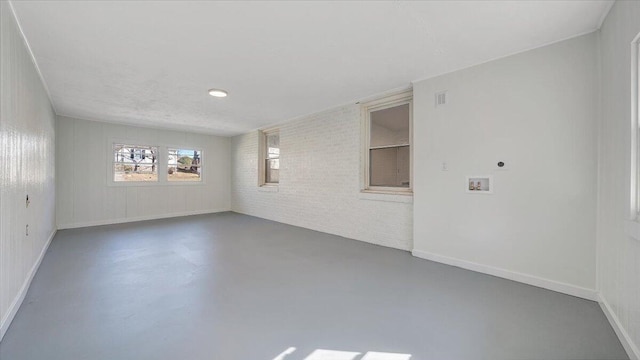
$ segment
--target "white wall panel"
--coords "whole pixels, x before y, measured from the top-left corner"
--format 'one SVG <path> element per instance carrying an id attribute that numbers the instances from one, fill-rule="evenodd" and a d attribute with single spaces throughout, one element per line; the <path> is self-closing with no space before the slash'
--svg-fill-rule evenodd
<path id="1" fill-rule="evenodd" d="M 597 147 L 597 35 L 593 33 L 414 84 L 414 153 L 415 157 L 414 252 L 421 256 L 593 298 L 595 294 L 595 242 Z M 468 194 L 465 176 L 493 175 L 493 195 Z M 435 93 L 447 90 L 447 105 L 437 107 L 434 103 Z M 497 161 L 506 161 L 509 171 L 496 170 Z M 447 162 L 448 170 L 442 171 L 442 162 Z"/>
<path id="2" fill-rule="evenodd" d="M 58 153 L 56 164 L 66 162 L 73 162 L 73 168 L 71 173 L 58 173 L 58 182 L 65 182 L 71 174 L 75 180 L 71 196 L 74 203 L 74 223 L 88 223 L 100 220 L 102 213 L 102 193 L 107 181 L 107 166 L 100 166 L 100 162 L 105 163 L 107 158 L 101 150 L 101 145 L 106 148 L 106 141 L 101 141 L 101 138 L 96 138 L 95 134 L 101 134 L 101 123 L 78 120 L 75 124 L 74 135 L 72 142 L 74 146 L 71 153 Z"/>
<path id="3" fill-rule="evenodd" d="M 57 196 L 56 201 L 56 217 L 57 223 L 71 223 L 73 216 L 73 207 L 74 203 L 72 195 L 76 179 L 69 175 L 64 182 L 56 181 L 56 185 L 57 193 L 65 194 L 67 196 Z M 73 122 L 57 122 L 56 127 L 56 139 L 55 143 L 56 149 L 56 153 L 64 153 L 69 154 L 73 152 L 74 136 L 75 138 Z M 59 174 L 72 174 L 74 165 L 72 161 L 55 162 L 56 170 Z"/>
<path id="4" fill-rule="evenodd" d="M 56 120 L 58 149 L 57 157 L 58 177 L 58 228 L 64 228 L 130 221 L 145 219 L 230 210 L 230 138 L 175 131 L 135 127 L 61 117 Z M 135 144 L 148 145 L 192 147 L 203 150 L 203 183 L 182 185 L 170 184 L 149 186 L 130 184 L 123 186 L 113 186 L 109 184 L 111 144 L 115 140 L 126 140 Z M 158 176 L 167 176 L 160 172 Z"/>
<path id="5" fill-rule="evenodd" d="M 631 157 L 632 152 L 631 137 L 632 132 L 631 117 L 631 73 L 630 69 L 631 51 L 631 43 L 640 31 L 640 1 L 617 1 L 606 18 L 600 32 L 602 119 L 599 128 L 599 148 L 598 237 L 598 286 L 602 297 L 609 305 L 620 327 L 626 334 L 628 341 L 627 350 L 634 346 L 635 358 L 640 358 L 640 297 L 640 240 L 632 238 L 625 233 L 625 221 L 630 219 Z"/>
<path id="6" fill-rule="evenodd" d="M 0 195 L 0 340 L 6 331 L 26 292 L 27 288 L 48 243 L 55 230 L 54 114 L 45 90 L 7 2 L 1 0 L 0 5 Z M 28 193 L 32 204 L 27 208 L 25 202 Z M 25 235 L 27 223 L 29 227 L 29 236 Z"/>
<path id="7" fill-rule="evenodd" d="M 408 197 L 401 195 L 392 196 L 380 195 L 366 198 L 360 193 L 361 157 L 360 109 L 358 105 L 343 107 L 280 125 L 280 182 L 277 192 L 263 192 L 258 186 L 258 131 L 232 138 L 232 209 L 238 212 L 386 246 L 407 250 L 412 248 L 412 203 L 381 201 Z"/>

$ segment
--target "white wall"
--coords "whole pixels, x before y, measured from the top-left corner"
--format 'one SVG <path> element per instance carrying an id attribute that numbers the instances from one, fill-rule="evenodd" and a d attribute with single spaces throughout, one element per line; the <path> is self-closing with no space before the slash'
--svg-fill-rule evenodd
<path id="1" fill-rule="evenodd" d="M 0 1 L 0 8 L 0 74 L 1 78 L 0 105 L 0 337 L 1 340 L 22 301 L 32 277 L 51 238 L 55 232 L 54 115 L 48 97 L 17 26 L 10 8 L 6 1 Z M 26 209 L 25 202 L 27 193 L 32 201 Z M 28 223 L 30 231 L 27 237 L 25 228 Z"/>
<path id="2" fill-rule="evenodd" d="M 597 148 L 597 35 L 594 33 L 420 82 L 414 83 L 414 192 L 414 255 L 419 256 L 590 298 L 595 298 L 595 244 Z M 492 195 L 467 194 L 465 175 L 493 175 L 494 191 Z M 434 93 L 447 90 L 447 105 L 434 107 Z M 506 161 L 509 171 L 495 171 L 497 161 Z M 449 171 L 442 171 L 442 162 L 447 162 Z"/>
<path id="3" fill-rule="evenodd" d="M 65 228 L 203 213 L 230 210 L 230 138 L 166 130 L 136 127 L 61 117 L 58 117 L 56 123 L 57 165 L 57 196 L 56 211 L 58 228 Z M 109 186 L 109 163 L 113 139 L 120 141 L 126 140 L 134 144 L 194 147 L 203 151 L 203 184 L 140 186 L 128 184 L 124 186 Z"/>
<path id="4" fill-rule="evenodd" d="M 401 196 L 368 196 L 360 193 L 360 159 L 361 153 L 360 108 L 357 104 L 340 108 L 280 125 L 280 183 L 277 192 L 266 192 L 258 187 L 258 131 L 232 138 L 232 209 L 237 212 L 395 248 L 409 250 L 412 246 L 412 203 L 380 201 L 380 199 L 408 201 L 411 197 Z"/>
<path id="5" fill-rule="evenodd" d="M 631 141 L 631 98 L 630 45 L 635 36 L 640 32 L 640 1 L 619 1 L 614 4 L 601 29 L 600 34 L 602 89 L 602 120 L 599 127 L 599 147 L 598 236 L 598 285 L 601 295 L 615 319 L 627 340 L 625 344 L 628 352 L 635 352 L 635 357 L 640 359 L 640 275 L 640 239 L 635 239 L 625 234 L 625 220 L 630 219 Z M 638 227 L 637 223 L 633 222 L 627 226 L 634 225 Z"/>

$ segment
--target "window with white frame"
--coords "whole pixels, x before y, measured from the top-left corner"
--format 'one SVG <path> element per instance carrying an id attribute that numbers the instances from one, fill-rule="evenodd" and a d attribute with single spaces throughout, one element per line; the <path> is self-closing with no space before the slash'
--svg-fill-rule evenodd
<path id="1" fill-rule="evenodd" d="M 158 146 L 135 145 L 114 143 L 112 148 L 113 152 L 113 182 L 158 182 Z"/>
<path id="2" fill-rule="evenodd" d="M 364 177 L 363 190 L 403 193 L 411 194 L 412 163 L 411 159 L 412 119 L 412 92 L 406 92 L 400 94 L 363 104 L 363 111 L 364 147 L 363 151 Z"/>
<path id="3" fill-rule="evenodd" d="M 202 165 L 202 151 L 197 149 L 167 148 L 167 180 L 170 182 L 188 181 L 193 182 L 201 181 Z"/>
<path id="4" fill-rule="evenodd" d="M 260 165 L 259 170 L 260 174 L 259 179 L 260 177 L 259 186 L 268 185 L 275 185 L 279 184 L 280 157 L 280 141 L 279 130 L 275 129 L 276 130 L 266 130 L 260 132 Z"/>

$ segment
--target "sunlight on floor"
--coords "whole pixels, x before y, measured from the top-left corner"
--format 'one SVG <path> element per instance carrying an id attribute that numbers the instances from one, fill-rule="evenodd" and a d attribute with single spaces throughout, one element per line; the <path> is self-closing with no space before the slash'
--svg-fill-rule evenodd
<path id="1" fill-rule="evenodd" d="M 359 352 L 345 351 L 321 349 L 316 349 L 303 360 L 355 360 L 362 354 Z M 370 351 L 366 353 L 358 360 L 411 360 L 411 354 L 376 352 Z M 296 347 L 290 347 L 275 357 L 273 360 L 285 360 L 286 357 L 296 351 Z"/>
<path id="2" fill-rule="evenodd" d="M 297 349 L 294 347 L 290 347 L 275 357 L 273 360 L 284 360 L 286 356 L 294 352 Z"/>
<path id="3" fill-rule="evenodd" d="M 391 353 L 375 352 L 371 352 L 371 351 L 366 353 L 364 357 L 360 360 L 410 360 L 412 354 Z"/>
<path id="4" fill-rule="evenodd" d="M 357 352 L 353 352 L 333 350 L 316 349 L 315 351 L 305 358 L 305 360 L 354 360 L 361 353 Z"/>

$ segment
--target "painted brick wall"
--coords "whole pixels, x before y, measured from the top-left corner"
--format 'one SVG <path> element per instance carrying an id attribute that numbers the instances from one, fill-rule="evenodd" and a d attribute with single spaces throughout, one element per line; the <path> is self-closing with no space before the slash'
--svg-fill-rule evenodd
<path id="1" fill-rule="evenodd" d="M 356 105 L 350 105 L 297 120 L 280 126 L 281 161 L 280 182 L 277 192 L 266 192 L 258 187 L 258 131 L 232 138 L 232 210 L 246 214 L 394 248 L 408 250 L 412 249 L 412 215 L 413 205 L 406 196 L 360 194 L 361 167 L 360 162 L 360 108 Z"/>

